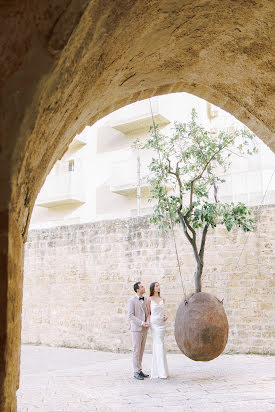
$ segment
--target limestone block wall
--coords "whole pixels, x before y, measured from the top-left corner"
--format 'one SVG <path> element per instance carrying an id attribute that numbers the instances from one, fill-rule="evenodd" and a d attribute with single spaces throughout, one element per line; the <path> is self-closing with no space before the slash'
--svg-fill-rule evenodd
<path id="1" fill-rule="evenodd" d="M 175 314 L 183 293 L 177 263 L 172 233 L 165 234 L 149 223 L 149 217 L 142 217 L 67 226 L 30 231 L 25 248 L 25 256 L 22 342 L 27 343 L 117 351 L 131 350 L 131 343 L 127 310 L 127 300 L 133 293 L 132 284 L 139 279 L 145 283 L 148 293 L 151 281 L 160 281 L 162 294 L 166 299 L 168 317 L 166 341 L 167 349 L 171 351 L 178 350 L 173 335 Z M 257 220 L 257 231 L 246 235 L 238 229 L 229 233 L 221 227 L 210 231 L 208 235 L 203 280 L 203 290 L 224 299 L 224 306 L 228 316 L 230 327 L 229 341 L 225 352 L 270 354 L 275 352 L 274 336 L 275 314 L 274 284 L 275 205 L 254 209 Z M 175 234 L 186 293 L 193 291 L 193 275 L 195 264 L 191 249 L 185 239 L 180 227 L 176 227 Z M 147 345 L 147 350 L 150 350 L 150 336 Z"/>

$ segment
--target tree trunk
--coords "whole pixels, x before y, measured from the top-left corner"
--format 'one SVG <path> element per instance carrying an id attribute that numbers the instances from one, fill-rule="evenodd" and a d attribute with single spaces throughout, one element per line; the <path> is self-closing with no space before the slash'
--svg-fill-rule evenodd
<path id="1" fill-rule="evenodd" d="M 180 209 L 178 209 L 178 215 L 181 223 L 184 230 L 185 235 L 190 243 L 193 249 L 194 255 L 197 262 L 197 267 L 194 275 L 195 285 L 195 293 L 201 292 L 201 278 L 203 270 L 204 262 L 204 253 L 206 237 L 209 225 L 208 223 L 205 224 L 202 235 L 200 251 L 198 252 L 196 241 L 196 234 L 194 229 L 190 225 L 187 218 L 181 214 Z M 187 226 L 192 233 L 191 237 L 187 230 Z"/>
<path id="2" fill-rule="evenodd" d="M 195 293 L 201 292 L 201 279 L 203 268 L 203 264 L 201 263 L 197 263 L 197 268 L 194 275 L 195 285 Z"/>

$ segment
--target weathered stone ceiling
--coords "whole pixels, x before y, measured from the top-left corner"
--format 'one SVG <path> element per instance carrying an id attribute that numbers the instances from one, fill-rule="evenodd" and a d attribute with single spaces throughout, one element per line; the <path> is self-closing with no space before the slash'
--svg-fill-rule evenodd
<path id="1" fill-rule="evenodd" d="M 230 112 L 249 127 L 275 151 L 273 101 L 272 91 L 274 58 L 271 53 L 271 39 L 274 1 L 269 0 L 40 0 L 2 0 L 0 10 L 0 84 L 0 128 L 1 132 L 0 151 L 0 353 L 0 411 L 16 411 L 16 390 L 19 378 L 23 251 L 22 235 L 26 239 L 28 223 L 36 196 L 54 162 L 63 154 L 74 135 L 95 120 L 124 105 L 154 95 L 178 91 L 186 91 L 204 98 Z"/>
<path id="2" fill-rule="evenodd" d="M 22 1 L 16 6 L 4 8 L 3 33 L 9 41 L 1 41 L 4 51 L 1 55 L 2 64 L 4 127 L 6 140 L 3 144 L 12 160 L 13 204 L 18 217 L 22 220 L 22 232 L 24 232 L 33 203 L 46 175 L 55 162 L 63 153 L 73 136 L 87 125 L 111 111 L 131 102 L 154 95 L 177 91 L 186 91 L 204 98 L 230 112 L 247 125 L 275 150 L 275 145 L 272 139 L 273 123 L 272 87 L 273 63 L 271 51 L 271 39 L 273 2 L 268 0 L 246 1 L 193 0 L 188 1 L 154 0 L 111 0 L 77 1 L 61 0 L 48 2 Z"/>

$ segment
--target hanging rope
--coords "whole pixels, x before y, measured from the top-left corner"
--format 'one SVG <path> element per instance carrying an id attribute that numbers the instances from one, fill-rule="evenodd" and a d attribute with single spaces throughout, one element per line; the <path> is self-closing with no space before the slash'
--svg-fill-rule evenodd
<path id="1" fill-rule="evenodd" d="M 185 296 L 185 291 L 182 274 L 181 269 L 178 252 L 177 245 L 175 237 L 174 228 L 174 226 L 171 215 L 171 206 L 169 200 L 168 201 L 168 205 L 169 215 L 170 225 L 172 233 L 173 241 L 176 255 L 178 268 L 180 276 L 183 293 Z M 156 126 L 155 122 L 152 107 L 151 100 L 149 97 L 150 108 L 152 120 L 154 131 L 155 136 L 157 139 L 156 132 Z M 163 167 L 159 147 L 158 149 L 158 153 L 159 161 L 162 167 Z M 166 195 L 166 197 L 168 192 L 166 187 L 165 186 Z"/>
<path id="2" fill-rule="evenodd" d="M 183 292 L 185 295 L 185 290 L 183 282 L 182 274 L 179 259 L 177 245 L 175 237 L 174 228 L 174 226 L 171 215 L 171 206 L 169 200 L 168 201 L 169 217 L 171 229 L 172 232 L 174 245 L 176 254 L 178 267 L 181 280 L 181 281 Z M 261 202 L 259 206 L 259 211 L 260 212 L 256 213 L 256 217 L 255 220 L 258 221 L 260 217 L 262 212 L 260 214 L 262 204 L 263 204 L 266 195 L 272 180 L 275 173 L 275 169 L 274 169 L 269 182 L 267 186 Z M 240 260 L 245 248 L 249 238 L 251 232 L 249 232 L 245 242 L 242 249 L 236 265 L 235 270 L 238 268 Z M 152 108 L 151 99 L 149 98 L 150 109 L 155 136 L 156 138 L 156 126 L 155 122 Z M 158 149 L 158 153 L 159 161 L 162 167 L 162 162 L 159 147 Z M 167 190 L 165 187 L 166 193 L 167 196 Z"/>

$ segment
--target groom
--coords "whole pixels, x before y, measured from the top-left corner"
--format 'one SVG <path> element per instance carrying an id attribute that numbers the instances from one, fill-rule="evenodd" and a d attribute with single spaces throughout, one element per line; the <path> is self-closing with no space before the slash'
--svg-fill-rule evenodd
<path id="1" fill-rule="evenodd" d="M 133 287 L 136 294 L 129 299 L 128 306 L 129 317 L 131 321 L 130 330 L 131 330 L 133 349 L 133 357 L 134 377 L 140 381 L 150 376 L 142 372 L 142 361 L 149 325 L 146 321 L 147 315 L 147 309 L 146 302 L 147 298 L 142 296 L 145 292 L 145 288 L 141 282 L 136 282 Z"/>

